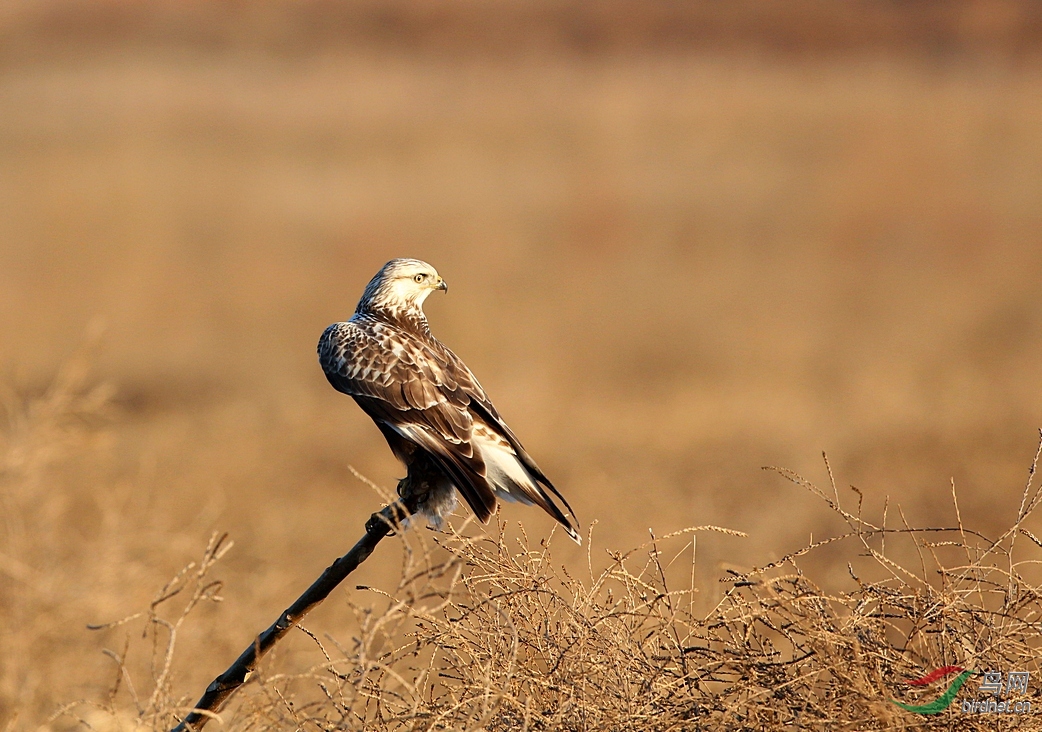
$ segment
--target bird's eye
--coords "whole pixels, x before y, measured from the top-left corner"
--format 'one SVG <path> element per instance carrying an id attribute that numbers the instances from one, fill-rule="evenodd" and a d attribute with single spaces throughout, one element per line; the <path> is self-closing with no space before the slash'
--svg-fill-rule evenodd
<path id="1" fill-rule="evenodd" d="M 426 276 L 425 274 L 418 274 L 414 276 L 414 281 L 418 283 L 422 283 Z"/>

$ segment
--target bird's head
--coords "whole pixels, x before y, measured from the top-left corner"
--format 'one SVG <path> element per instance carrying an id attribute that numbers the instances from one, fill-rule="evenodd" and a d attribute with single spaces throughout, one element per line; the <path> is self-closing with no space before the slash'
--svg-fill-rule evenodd
<path id="1" fill-rule="evenodd" d="M 423 302 L 430 293 L 436 290 L 447 291 L 448 285 L 431 265 L 419 260 L 401 258 L 388 261 L 373 278 L 367 286 L 358 306 L 358 312 L 387 312 L 393 314 L 421 311 Z"/>

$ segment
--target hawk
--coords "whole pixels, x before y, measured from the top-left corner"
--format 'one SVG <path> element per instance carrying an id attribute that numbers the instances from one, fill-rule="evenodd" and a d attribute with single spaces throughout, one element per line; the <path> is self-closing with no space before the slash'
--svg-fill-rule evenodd
<path id="1" fill-rule="evenodd" d="M 469 368 L 449 349 L 433 337 L 421 305 L 433 291 L 448 291 L 447 283 L 430 264 L 414 259 L 394 259 L 385 264 L 367 285 L 351 320 L 330 325 L 318 343 L 318 356 L 325 375 L 334 388 L 351 396 L 380 429 L 394 455 L 408 469 L 408 478 L 398 485 L 436 528 L 456 504 L 457 490 L 481 522 L 488 523 L 499 499 L 537 505 L 558 521 L 571 538 L 581 544 L 579 533 L 550 495 L 558 498 L 573 518 L 575 513 L 510 430 Z"/>

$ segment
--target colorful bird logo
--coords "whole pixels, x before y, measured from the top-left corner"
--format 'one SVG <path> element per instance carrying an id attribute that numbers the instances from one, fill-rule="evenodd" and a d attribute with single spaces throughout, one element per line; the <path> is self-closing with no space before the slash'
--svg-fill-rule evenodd
<path id="1" fill-rule="evenodd" d="M 920 714 L 935 714 L 941 712 L 950 706 L 958 692 L 968 678 L 977 672 L 973 670 L 967 670 L 958 666 L 946 666 L 937 669 L 919 678 L 907 680 L 903 683 L 915 686 L 927 686 L 940 679 L 953 674 L 958 674 L 943 693 L 936 699 L 928 704 L 916 705 L 910 705 L 891 699 L 894 704 L 910 712 Z"/>

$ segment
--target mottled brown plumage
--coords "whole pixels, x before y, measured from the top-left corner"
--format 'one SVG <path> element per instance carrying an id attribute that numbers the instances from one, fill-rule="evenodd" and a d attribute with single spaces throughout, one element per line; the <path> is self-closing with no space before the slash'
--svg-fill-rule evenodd
<path id="1" fill-rule="evenodd" d="M 574 518 L 574 512 L 509 429 L 472 373 L 455 354 L 432 336 L 421 305 L 431 291 L 448 289 L 444 281 L 430 265 L 415 259 L 396 259 L 387 263 L 368 284 L 351 320 L 330 325 L 319 340 L 319 360 L 330 383 L 338 390 L 350 395 L 376 423 L 394 453 L 409 471 L 408 490 L 424 493 L 419 502 L 422 512 L 437 526 L 454 505 L 457 490 L 481 521 L 487 523 L 499 498 L 538 505 L 558 521 L 575 541 L 581 541 L 576 529 L 546 491 L 558 497 Z"/>

